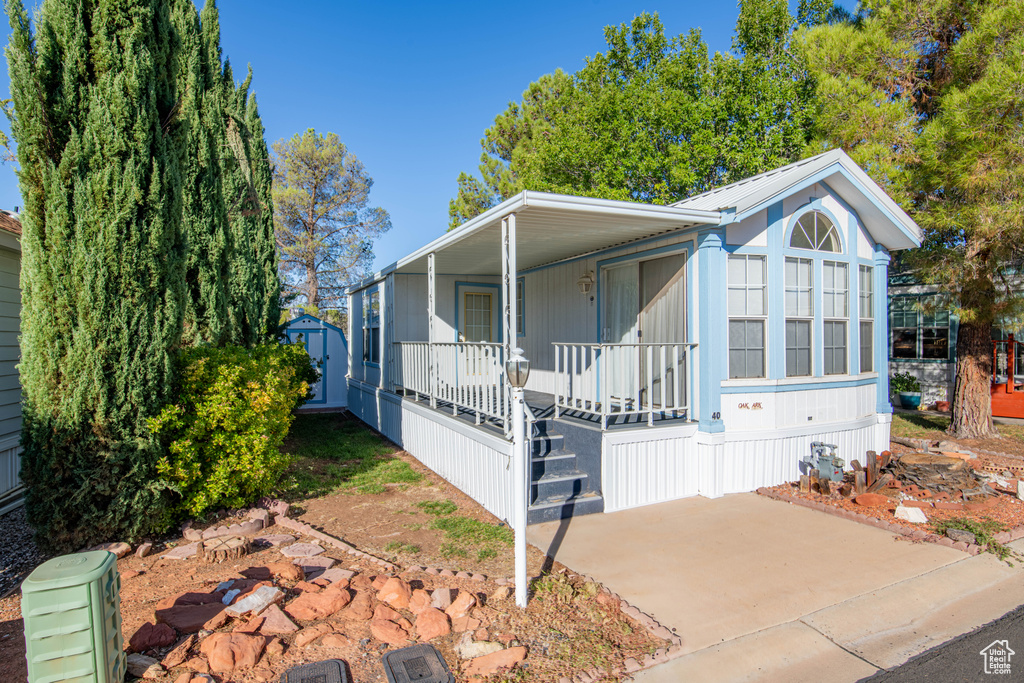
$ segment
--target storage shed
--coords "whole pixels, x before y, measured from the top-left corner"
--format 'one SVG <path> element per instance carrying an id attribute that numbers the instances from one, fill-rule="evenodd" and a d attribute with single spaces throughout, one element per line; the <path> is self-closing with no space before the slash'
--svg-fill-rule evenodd
<path id="1" fill-rule="evenodd" d="M 347 341 L 341 329 L 309 314 L 304 314 L 288 322 L 285 331 L 290 343 L 302 343 L 311 357 L 317 362 L 321 372 L 321 378 L 318 384 L 313 387 L 314 397 L 299 410 L 339 409 L 347 407 L 347 389 L 346 377 L 348 366 L 348 352 Z"/>
<path id="2" fill-rule="evenodd" d="M 21 225 L 16 215 L 5 211 L 0 211 L 0 515 L 22 503 L 22 487 L 19 476 L 20 468 L 21 391 L 17 367 L 20 355 L 19 350 L 20 313 L 21 304 L 19 279 L 21 251 L 20 247 Z"/>

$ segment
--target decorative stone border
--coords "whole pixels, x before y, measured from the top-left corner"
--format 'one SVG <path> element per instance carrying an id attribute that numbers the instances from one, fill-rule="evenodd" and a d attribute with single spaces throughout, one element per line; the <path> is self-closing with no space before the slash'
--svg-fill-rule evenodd
<path id="1" fill-rule="evenodd" d="M 359 550 L 353 546 L 314 528 L 310 525 L 279 514 L 273 519 L 276 524 L 322 541 L 357 558 L 378 564 L 387 571 L 396 571 L 398 566 Z"/>
<path id="2" fill-rule="evenodd" d="M 920 529 L 908 529 L 898 524 L 887 522 L 877 518 L 819 502 L 789 495 L 763 487 L 757 489 L 757 494 L 776 500 L 805 507 L 901 535 L 911 540 L 934 543 L 966 552 L 973 556 L 978 554 L 984 549 L 976 544 L 968 544 L 964 542 L 953 542 L 950 538 L 929 533 Z M 1024 538 L 1024 526 L 1020 526 L 994 535 L 993 540 L 1003 544 Z"/>

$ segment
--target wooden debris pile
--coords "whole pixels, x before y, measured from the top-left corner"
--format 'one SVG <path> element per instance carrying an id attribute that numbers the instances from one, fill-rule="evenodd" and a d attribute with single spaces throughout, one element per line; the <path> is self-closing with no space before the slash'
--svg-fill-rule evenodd
<path id="1" fill-rule="evenodd" d="M 846 472 L 842 481 L 835 487 L 814 468 L 800 478 L 800 492 L 827 495 L 836 495 L 850 499 L 864 493 L 874 493 L 886 488 L 898 489 L 909 498 L 924 500 L 934 498 L 939 500 L 970 499 L 977 496 L 993 496 L 998 493 L 975 475 L 964 459 L 931 453 L 911 453 L 895 456 L 889 451 L 884 451 L 880 454 L 868 450 L 864 466 L 857 460 L 851 461 L 851 471 Z"/>

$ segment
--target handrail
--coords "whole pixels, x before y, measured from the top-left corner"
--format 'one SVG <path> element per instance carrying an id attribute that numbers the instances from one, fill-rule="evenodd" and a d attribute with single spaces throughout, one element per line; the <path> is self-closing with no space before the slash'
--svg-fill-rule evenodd
<path id="1" fill-rule="evenodd" d="M 601 343 L 554 343 L 555 361 L 555 418 L 565 409 L 600 415 L 602 428 L 606 430 L 609 420 L 617 416 L 646 415 L 648 425 L 653 425 L 655 415 L 689 416 L 690 350 L 698 345 L 692 342 L 682 343 L 643 342 L 619 344 Z"/>

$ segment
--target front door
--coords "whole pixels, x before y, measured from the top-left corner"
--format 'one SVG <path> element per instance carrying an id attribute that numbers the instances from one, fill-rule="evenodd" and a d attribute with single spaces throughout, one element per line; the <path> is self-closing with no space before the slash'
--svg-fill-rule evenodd
<path id="1" fill-rule="evenodd" d="M 640 260 L 603 269 L 602 342 L 609 344 L 623 344 L 632 346 L 608 348 L 607 367 L 610 397 L 626 401 L 628 409 L 636 409 L 636 402 L 662 404 L 662 386 L 665 391 L 664 404 L 673 404 L 677 376 L 682 370 L 681 357 L 666 349 L 664 363 L 660 351 L 655 347 L 649 355 L 643 343 L 665 343 L 680 344 L 685 342 L 685 276 L 686 254 L 674 255 Z M 680 375 L 678 379 L 681 387 L 684 378 Z"/>
<path id="2" fill-rule="evenodd" d="M 323 330 L 304 330 L 290 332 L 291 343 L 302 343 L 305 347 L 307 352 L 320 372 L 320 379 L 311 388 L 314 397 L 306 404 L 325 403 L 326 399 L 325 385 L 327 372 L 325 361 L 325 335 Z"/>

